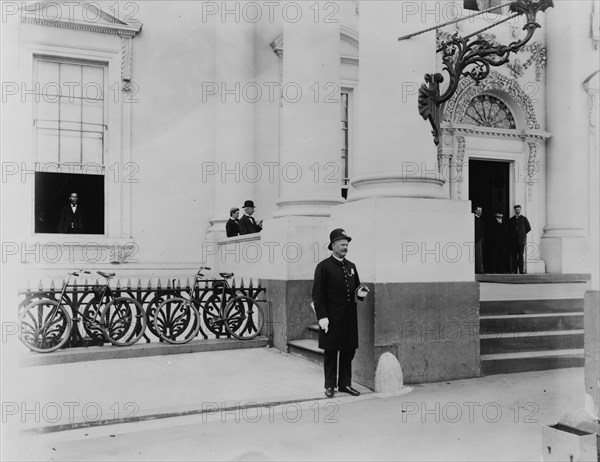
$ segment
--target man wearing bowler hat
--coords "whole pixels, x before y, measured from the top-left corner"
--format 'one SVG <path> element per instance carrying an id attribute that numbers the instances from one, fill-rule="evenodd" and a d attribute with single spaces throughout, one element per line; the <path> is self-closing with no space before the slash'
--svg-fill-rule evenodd
<path id="1" fill-rule="evenodd" d="M 356 266 L 345 258 L 351 237 L 347 235 L 343 229 L 335 229 L 330 234 L 330 243 L 328 247 L 332 252 L 331 256 L 318 264 L 315 270 L 312 298 L 314 307 L 320 325 L 319 338 L 319 347 L 324 350 L 325 395 L 329 397 L 334 397 L 334 389 L 337 383 L 338 391 L 358 396 L 359 392 L 351 386 L 351 363 L 358 345 L 357 300 L 363 301 L 369 290 L 360 284 Z M 339 355 L 339 372 L 338 369 L 338 353 Z"/>
<path id="2" fill-rule="evenodd" d="M 261 232 L 262 228 L 262 219 L 257 223 L 253 216 L 255 206 L 252 200 L 246 200 L 243 207 L 245 213 L 239 221 L 239 225 L 240 235 L 242 235 Z"/>

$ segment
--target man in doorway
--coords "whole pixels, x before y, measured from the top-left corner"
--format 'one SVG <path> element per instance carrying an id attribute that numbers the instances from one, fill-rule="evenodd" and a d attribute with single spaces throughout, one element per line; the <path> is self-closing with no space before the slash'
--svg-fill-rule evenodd
<path id="1" fill-rule="evenodd" d="M 230 209 L 230 217 L 226 224 L 226 233 L 227 237 L 232 237 L 240 235 L 239 220 L 239 208 L 235 207 Z"/>
<path id="2" fill-rule="evenodd" d="M 485 232 L 484 227 L 482 216 L 482 206 L 477 206 L 474 213 L 475 219 L 475 232 L 474 230 L 475 238 L 474 237 L 475 245 L 475 273 L 480 274 L 484 273 L 483 264 L 483 250 L 484 236 Z"/>
<path id="3" fill-rule="evenodd" d="M 503 212 L 496 212 L 494 221 L 492 225 L 491 233 L 492 243 L 492 258 L 493 256 L 492 271 L 495 273 L 505 273 L 506 248 L 507 233 L 506 224 L 503 219 Z"/>
<path id="4" fill-rule="evenodd" d="M 239 222 L 240 235 L 242 235 L 261 232 L 262 228 L 262 219 L 257 223 L 253 216 L 255 210 L 255 206 L 252 200 L 246 200 L 243 206 L 245 212 Z"/>
<path id="5" fill-rule="evenodd" d="M 527 218 L 523 215 L 521 215 L 521 205 L 515 205 L 514 207 L 515 215 L 509 219 L 509 249 L 511 260 L 511 269 L 512 273 L 516 273 L 525 274 L 524 261 L 524 250 L 527 239 L 527 235 L 531 230 L 530 224 Z"/>
<path id="6" fill-rule="evenodd" d="M 328 249 L 332 251 L 331 256 L 318 264 L 315 270 L 312 298 L 320 328 L 319 335 L 319 347 L 324 350 L 325 395 L 330 398 L 334 396 L 334 391 L 337 382 L 338 391 L 358 396 L 359 392 L 351 386 L 352 370 L 351 365 L 358 343 L 357 301 L 363 301 L 369 289 L 361 285 L 357 271 L 356 266 L 345 258 L 351 237 L 347 235 L 343 229 L 335 229 L 330 234 L 330 242 Z M 339 355 L 339 372 L 338 369 L 338 353 Z"/>
<path id="7" fill-rule="evenodd" d="M 78 194 L 74 192 L 69 195 L 69 204 L 64 206 L 61 213 L 58 227 L 60 233 L 77 234 L 84 232 L 83 215 L 81 207 L 78 203 Z"/>

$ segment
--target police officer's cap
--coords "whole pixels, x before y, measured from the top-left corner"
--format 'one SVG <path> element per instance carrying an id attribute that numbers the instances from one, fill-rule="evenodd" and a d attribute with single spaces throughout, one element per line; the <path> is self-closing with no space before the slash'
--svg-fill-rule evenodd
<path id="1" fill-rule="evenodd" d="M 328 245 L 328 249 L 332 251 L 332 246 L 333 242 L 334 242 L 341 239 L 345 239 L 349 242 L 353 239 L 345 233 L 347 232 L 340 228 L 337 229 L 334 229 L 330 234 L 330 244 Z"/>

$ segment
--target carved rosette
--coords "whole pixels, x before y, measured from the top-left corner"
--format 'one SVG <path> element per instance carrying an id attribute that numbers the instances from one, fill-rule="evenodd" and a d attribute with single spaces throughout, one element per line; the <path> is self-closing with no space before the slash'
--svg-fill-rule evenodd
<path id="1" fill-rule="evenodd" d="M 457 136 L 456 170 L 456 176 L 457 198 L 459 200 L 461 200 L 462 190 L 463 174 L 464 160 L 466 145 L 466 141 L 464 136 Z"/>

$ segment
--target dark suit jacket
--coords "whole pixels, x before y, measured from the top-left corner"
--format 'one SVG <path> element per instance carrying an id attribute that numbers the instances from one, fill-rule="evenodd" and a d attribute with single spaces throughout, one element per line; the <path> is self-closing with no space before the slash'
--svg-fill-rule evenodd
<path id="1" fill-rule="evenodd" d="M 231 218 L 227 221 L 226 226 L 226 233 L 227 237 L 231 237 L 240 235 L 239 221 Z"/>
<path id="2" fill-rule="evenodd" d="M 70 204 L 63 207 L 60 217 L 58 229 L 60 233 L 80 233 L 84 232 L 83 214 L 82 205 L 77 205 L 75 214 L 72 209 Z"/>
<path id="3" fill-rule="evenodd" d="M 479 218 L 475 215 L 474 214 L 475 228 L 475 241 L 476 243 L 483 239 L 485 235 L 483 220 L 480 216 Z"/>
<path id="4" fill-rule="evenodd" d="M 312 294 L 315 310 L 318 319 L 329 318 L 329 326 L 327 334 L 321 329 L 319 333 L 319 347 L 328 350 L 352 350 L 358 348 L 357 305 L 355 299 L 355 292 L 360 283 L 356 267 L 353 263 L 345 259 L 343 263 L 331 256 L 316 265 Z"/>
<path id="5" fill-rule="evenodd" d="M 242 235 L 260 232 L 263 228 L 257 224 L 254 218 L 244 214 L 239 221 L 240 236 Z"/>
<path id="6" fill-rule="evenodd" d="M 528 232 L 532 229 L 528 220 L 525 216 L 521 215 L 518 218 L 516 215 L 510 218 L 508 227 L 509 229 L 509 240 L 512 245 L 525 245 L 527 240 L 526 236 Z"/>
<path id="7" fill-rule="evenodd" d="M 491 233 L 493 246 L 500 247 L 506 246 L 505 245 L 507 237 L 507 230 L 505 222 L 500 223 L 494 218 L 492 225 Z"/>

